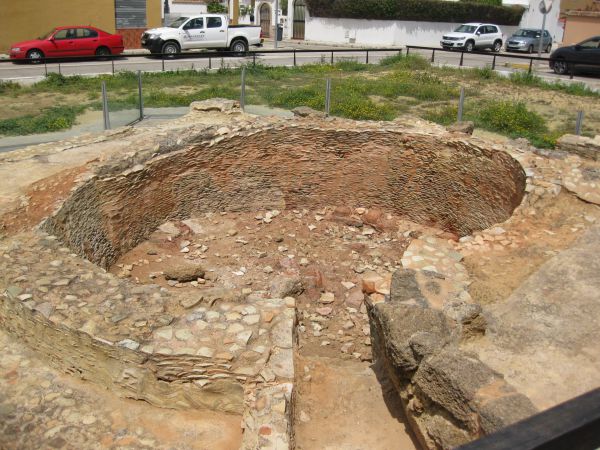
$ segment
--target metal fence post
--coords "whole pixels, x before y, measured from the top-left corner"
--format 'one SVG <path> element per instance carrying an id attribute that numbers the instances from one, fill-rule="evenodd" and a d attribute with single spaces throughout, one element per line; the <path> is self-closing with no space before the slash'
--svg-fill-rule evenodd
<path id="1" fill-rule="evenodd" d="M 61 69 L 61 65 L 59 61 L 58 64 L 58 66 L 59 74 L 62 75 Z"/>
<path id="2" fill-rule="evenodd" d="M 241 87 L 240 104 L 241 110 L 244 111 L 245 109 L 245 83 L 246 69 L 247 68 L 243 67 L 241 73 Z"/>
<path id="3" fill-rule="evenodd" d="M 47 60 L 48 59 L 44 58 L 45 74 L 46 78 L 48 75 Z"/>
<path id="4" fill-rule="evenodd" d="M 293 56 L 294 68 L 297 64 L 296 57 L 296 49 L 293 49 Z"/>
<path id="5" fill-rule="evenodd" d="M 464 51 L 461 51 L 461 56 L 459 66 L 462 67 L 463 65 L 464 55 Z"/>
<path id="6" fill-rule="evenodd" d="M 113 76 L 115 72 L 114 62 L 114 59 L 111 55 L 111 61 L 112 71 Z"/>
<path id="7" fill-rule="evenodd" d="M 434 63 L 435 55 L 435 49 L 432 50 L 431 63 Z"/>
<path id="8" fill-rule="evenodd" d="M 212 69 L 212 60 L 211 56 L 208 57 L 209 63 L 209 70 Z"/>
<path id="9" fill-rule="evenodd" d="M 532 57 L 530 60 L 528 71 L 529 75 L 530 74 L 532 73 L 532 69 L 533 59 Z"/>
<path id="10" fill-rule="evenodd" d="M 139 119 L 140 121 L 144 119 L 144 111 L 143 96 L 142 79 L 142 75 L 141 70 L 138 70 L 138 84 L 139 106 Z"/>
<path id="11" fill-rule="evenodd" d="M 366 50 L 366 64 L 369 64 L 369 52 L 370 51 Z"/>
<path id="12" fill-rule="evenodd" d="M 256 55 L 254 51 L 253 53 L 253 67 L 257 66 L 256 65 Z"/>
<path id="13" fill-rule="evenodd" d="M 578 111 L 577 115 L 576 124 L 576 135 L 581 135 L 582 131 L 583 122 L 584 116 L 584 111 Z"/>
<path id="14" fill-rule="evenodd" d="M 334 62 L 334 53 L 335 52 L 331 51 L 331 63 L 333 66 Z"/>
<path id="15" fill-rule="evenodd" d="M 494 53 L 492 65 L 492 70 L 495 70 L 496 64 L 496 56 Z"/>
<path id="16" fill-rule="evenodd" d="M 162 54 L 162 70 L 164 73 L 165 69 L 165 61 L 164 54 Z"/>
<path id="17" fill-rule="evenodd" d="M 465 92 L 464 87 L 461 87 L 460 90 L 459 102 L 458 109 L 458 113 L 457 120 L 459 123 L 462 122 L 463 117 L 464 105 Z"/>
<path id="18" fill-rule="evenodd" d="M 331 89 L 331 79 L 327 77 L 326 81 L 326 85 L 325 106 L 325 112 L 326 116 L 329 116 L 330 110 Z"/>
<path id="19" fill-rule="evenodd" d="M 111 128 L 110 124 L 110 120 L 108 106 L 108 102 L 106 85 L 106 81 L 102 81 L 102 100 L 103 110 L 104 128 L 105 130 L 109 130 Z"/>
<path id="20" fill-rule="evenodd" d="M 407 57 L 409 54 L 410 48 L 408 45 L 406 48 L 406 53 Z M 401 53 L 401 49 L 399 52 L 399 56 Z"/>

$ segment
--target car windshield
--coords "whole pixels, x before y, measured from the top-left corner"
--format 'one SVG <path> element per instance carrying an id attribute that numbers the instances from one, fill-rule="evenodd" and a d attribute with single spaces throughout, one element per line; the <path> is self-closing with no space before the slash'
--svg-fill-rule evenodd
<path id="1" fill-rule="evenodd" d="M 476 26 L 468 25 L 462 25 L 460 26 L 454 30 L 455 32 L 470 33 L 474 33 L 477 27 Z"/>
<path id="2" fill-rule="evenodd" d="M 174 28 L 178 28 L 184 23 L 188 20 L 188 17 L 179 17 L 179 18 L 170 24 L 169 27 Z"/>
<path id="3" fill-rule="evenodd" d="M 522 29 L 515 32 L 513 36 L 520 37 L 522 37 L 535 38 L 538 33 L 539 35 L 539 32 L 534 30 L 524 30 Z"/>
<path id="4" fill-rule="evenodd" d="M 37 39 L 42 40 L 48 39 L 51 35 L 52 36 L 56 29 L 52 29 L 52 30 L 44 34 L 40 37 Z"/>

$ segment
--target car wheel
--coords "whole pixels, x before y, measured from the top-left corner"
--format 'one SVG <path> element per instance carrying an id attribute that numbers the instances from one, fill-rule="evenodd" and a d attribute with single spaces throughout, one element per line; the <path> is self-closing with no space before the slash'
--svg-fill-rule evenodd
<path id="1" fill-rule="evenodd" d="M 548 44 L 548 45 L 545 49 L 545 53 L 550 53 L 552 49 L 552 44 Z"/>
<path id="2" fill-rule="evenodd" d="M 527 53 L 532 54 L 534 50 L 534 46 L 533 45 L 529 45 L 528 50 L 527 48 Z"/>
<path id="3" fill-rule="evenodd" d="M 110 49 L 109 49 L 106 47 L 98 47 L 100 48 L 96 49 L 95 54 L 99 59 L 104 59 L 111 55 Z"/>
<path id="4" fill-rule="evenodd" d="M 231 44 L 230 49 L 231 51 L 236 53 L 238 54 L 245 53 L 248 51 L 248 47 L 245 41 L 241 40 L 236 40 Z"/>
<path id="5" fill-rule="evenodd" d="M 564 59 L 560 59 L 555 61 L 554 60 L 553 69 L 556 74 L 562 75 L 567 73 L 569 68 L 567 63 Z"/>
<path id="6" fill-rule="evenodd" d="M 502 47 L 502 41 L 499 40 L 495 42 L 493 47 L 492 50 L 492 51 L 497 53 L 501 51 Z"/>
<path id="7" fill-rule="evenodd" d="M 28 51 L 26 56 L 28 60 L 32 63 L 39 63 L 44 57 L 44 55 L 42 51 L 38 49 L 32 49 Z"/>
<path id="8" fill-rule="evenodd" d="M 464 48 L 466 52 L 472 52 L 474 49 L 474 42 L 472 41 L 467 41 Z"/>
<path id="9" fill-rule="evenodd" d="M 109 49 L 106 47 L 100 47 L 95 51 L 95 55 L 98 56 L 107 56 L 111 55 L 110 49 Z"/>
<path id="10" fill-rule="evenodd" d="M 173 42 L 168 42 L 163 45 L 162 49 L 162 53 L 168 57 L 172 58 L 180 52 L 179 46 L 177 43 Z"/>

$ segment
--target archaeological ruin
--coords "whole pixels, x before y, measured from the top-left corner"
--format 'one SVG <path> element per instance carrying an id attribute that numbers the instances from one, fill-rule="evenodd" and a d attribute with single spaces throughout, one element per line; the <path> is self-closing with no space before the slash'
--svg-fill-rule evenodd
<path id="1" fill-rule="evenodd" d="M 7 354 L 0 366 L 3 389 L 0 399 L 0 447 L 19 448 L 169 448 L 262 449 L 361 448 L 455 448 L 600 386 L 599 270 L 600 165 L 594 157 L 600 145 L 597 140 L 567 136 L 556 151 L 540 151 L 524 141 L 495 141 L 406 116 L 391 122 L 360 122 L 308 114 L 291 118 L 254 116 L 241 111 L 237 102 L 217 99 L 192 104 L 188 116 L 149 127 L 127 127 L 0 155 L 0 338 Z"/>

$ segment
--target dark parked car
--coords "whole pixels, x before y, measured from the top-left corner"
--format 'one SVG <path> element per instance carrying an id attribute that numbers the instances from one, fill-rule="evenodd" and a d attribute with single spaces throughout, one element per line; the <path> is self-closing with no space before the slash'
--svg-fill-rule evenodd
<path id="1" fill-rule="evenodd" d="M 542 31 L 541 29 L 519 29 L 507 40 L 506 47 L 506 51 L 524 51 L 530 53 L 537 52 L 539 49 L 541 44 L 542 51 L 548 53 L 551 51 L 552 43 L 552 38 L 547 30 Z"/>
<path id="2" fill-rule="evenodd" d="M 44 36 L 34 40 L 20 42 L 12 45 L 10 51 L 10 58 L 14 60 L 27 59 L 34 62 L 43 58 L 78 56 L 98 56 L 117 55 L 122 53 L 124 49 L 122 36 L 110 34 L 92 26 L 67 26 L 55 28 Z"/>
<path id="3" fill-rule="evenodd" d="M 556 74 L 565 74 L 569 72 L 571 64 L 574 71 L 600 72 L 600 36 L 594 36 L 575 45 L 562 47 L 554 51 L 550 56 L 551 60 L 549 64 Z"/>

